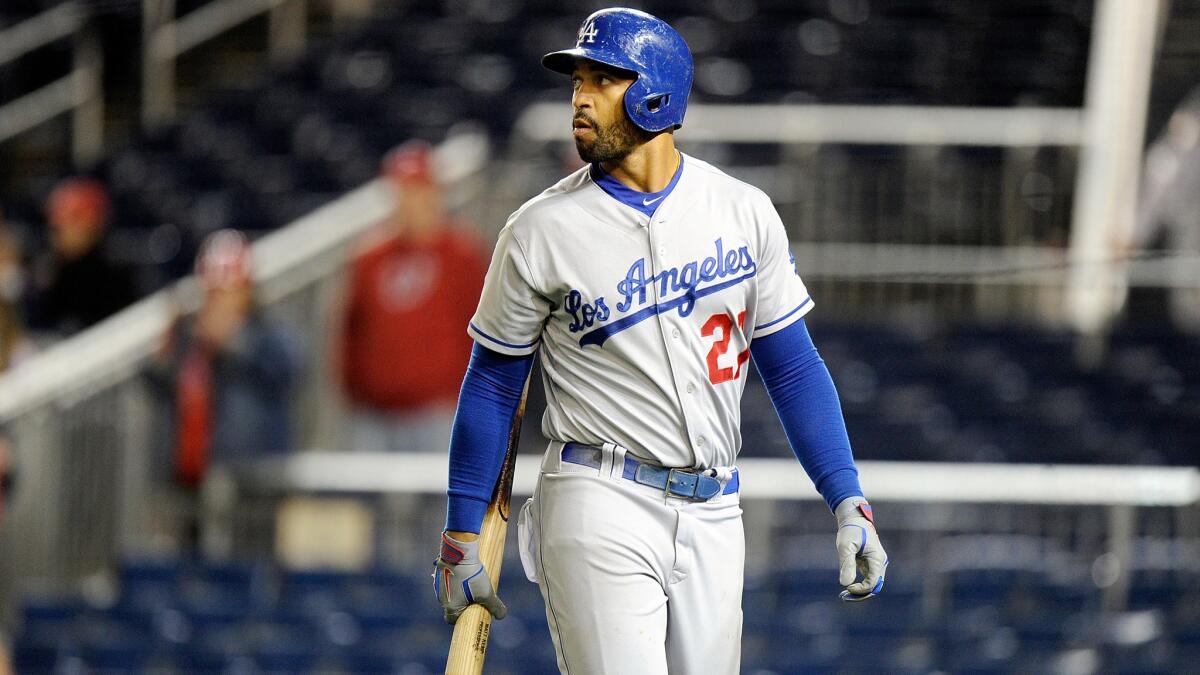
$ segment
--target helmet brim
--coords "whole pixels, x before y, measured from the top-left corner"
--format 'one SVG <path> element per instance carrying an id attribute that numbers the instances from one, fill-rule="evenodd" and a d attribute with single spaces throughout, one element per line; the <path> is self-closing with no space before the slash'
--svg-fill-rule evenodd
<path id="1" fill-rule="evenodd" d="M 574 48 L 548 53 L 541 58 L 541 64 L 546 68 L 552 71 L 568 75 L 572 75 L 579 60 L 587 60 L 598 63 L 626 74 L 632 79 L 637 79 L 637 72 L 611 59 L 607 59 L 593 51 L 580 48 Z"/>

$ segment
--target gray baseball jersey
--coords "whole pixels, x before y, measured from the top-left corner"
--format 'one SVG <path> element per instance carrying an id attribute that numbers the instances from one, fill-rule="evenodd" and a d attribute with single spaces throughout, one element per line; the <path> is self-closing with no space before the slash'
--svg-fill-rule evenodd
<path id="1" fill-rule="evenodd" d="M 651 217 L 612 198 L 596 185 L 585 166 L 517 209 L 500 233 L 477 310 L 467 330 L 478 343 L 497 352 L 519 356 L 539 349 L 548 403 L 541 430 L 551 440 L 598 445 L 614 442 L 635 456 L 666 467 L 732 467 L 740 447 L 740 400 L 746 381 L 750 340 L 785 328 L 810 312 L 814 303 L 794 268 L 784 227 L 769 198 L 763 192 L 681 152 L 683 168 L 678 182 Z"/>

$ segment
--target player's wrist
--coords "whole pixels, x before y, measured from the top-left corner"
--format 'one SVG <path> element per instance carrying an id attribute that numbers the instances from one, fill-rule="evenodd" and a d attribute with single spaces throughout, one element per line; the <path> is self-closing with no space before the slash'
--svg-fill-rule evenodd
<path id="1" fill-rule="evenodd" d="M 480 533 L 468 531 L 447 530 L 443 533 L 456 542 L 468 543 L 477 541 Z"/>
<path id="2" fill-rule="evenodd" d="M 834 514 L 838 523 L 841 524 L 851 520 L 860 519 L 864 519 L 874 526 L 872 507 L 866 498 L 861 495 L 852 495 L 840 500 L 834 510 Z"/>
<path id="3" fill-rule="evenodd" d="M 438 561 L 448 566 L 456 566 L 462 564 L 474 564 L 479 562 L 479 548 L 478 535 L 473 535 L 477 539 L 469 541 L 457 538 L 449 532 L 442 532 Z M 473 534 L 471 533 L 457 533 L 461 534 Z"/>

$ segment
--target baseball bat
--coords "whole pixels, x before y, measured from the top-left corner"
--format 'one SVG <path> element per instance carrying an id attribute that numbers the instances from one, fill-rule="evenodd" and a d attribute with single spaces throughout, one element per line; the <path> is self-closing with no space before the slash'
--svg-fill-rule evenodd
<path id="1" fill-rule="evenodd" d="M 516 454 L 525 407 L 529 383 L 528 377 L 510 429 L 506 453 L 499 476 L 481 526 L 479 551 L 481 560 L 492 582 L 494 588 L 498 591 L 510 511 L 510 501 Z M 489 640 L 492 615 L 479 604 L 472 604 L 466 608 L 455 623 L 444 675 L 481 675 Z"/>

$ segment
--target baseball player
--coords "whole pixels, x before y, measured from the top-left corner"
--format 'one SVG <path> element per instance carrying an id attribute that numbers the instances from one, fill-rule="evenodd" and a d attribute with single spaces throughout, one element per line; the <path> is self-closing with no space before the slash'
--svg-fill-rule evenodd
<path id="1" fill-rule="evenodd" d="M 618 8 L 598 11 L 584 20 L 574 48 L 547 54 L 541 64 L 572 79 L 573 139 L 586 166 L 529 201 L 511 216 L 498 239 L 477 310 L 467 329 L 477 343 L 461 391 L 451 444 L 448 514 L 434 581 L 447 621 L 453 623 L 470 602 L 480 603 L 499 619 L 506 613 L 479 561 L 477 534 L 500 467 L 510 425 L 535 354 L 540 354 L 548 403 L 541 429 L 550 440 L 535 493 L 519 515 L 518 531 L 525 574 L 539 583 L 561 673 L 730 674 L 739 672 L 744 543 L 739 500 L 740 401 L 751 357 L 762 375 L 794 451 L 836 518 L 842 599 L 856 601 L 881 591 L 887 559 L 859 484 L 836 391 L 801 319 L 814 305 L 791 260 L 784 227 L 766 194 L 675 148 L 673 133 L 683 122 L 693 74 L 692 56 L 682 37 L 664 21 L 640 11 Z"/>

